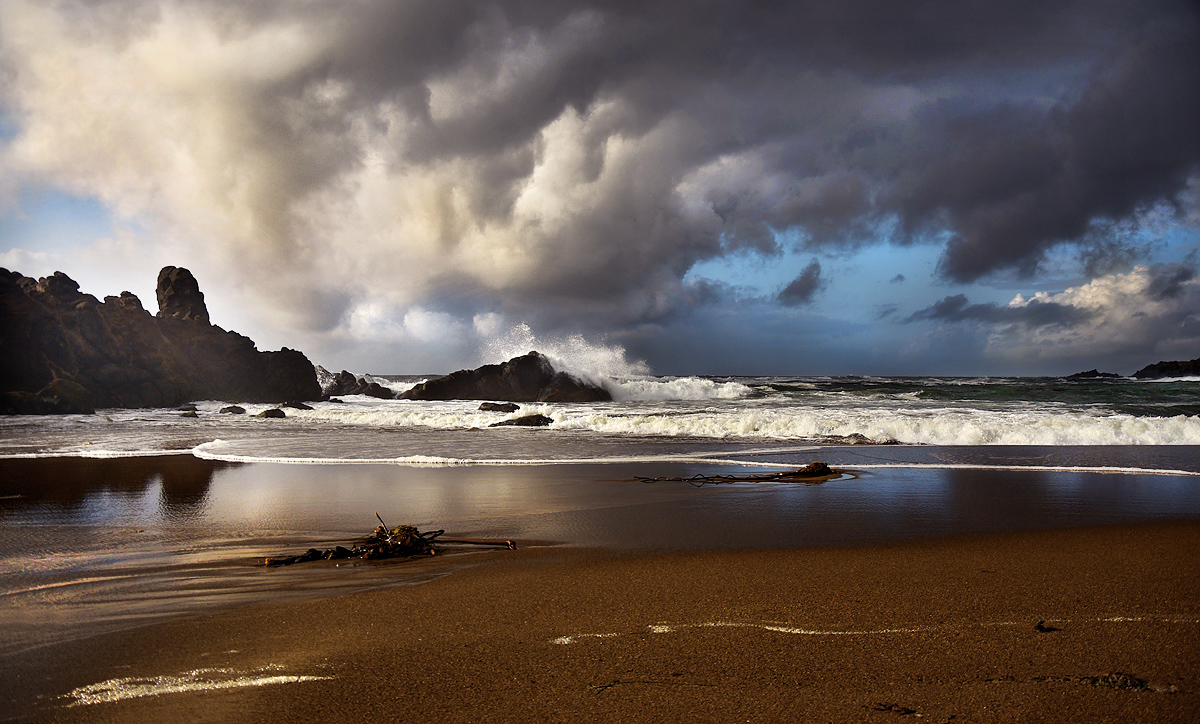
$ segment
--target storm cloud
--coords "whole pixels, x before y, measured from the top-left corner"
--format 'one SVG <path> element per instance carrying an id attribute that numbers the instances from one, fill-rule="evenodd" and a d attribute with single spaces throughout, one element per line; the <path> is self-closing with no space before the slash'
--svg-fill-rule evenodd
<path id="1" fill-rule="evenodd" d="M 1039 292 L 1029 297 L 1017 294 L 1007 306 L 985 303 L 971 304 L 965 295 L 952 295 L 906 318 L 905 323 L 930 322 L 947 325 L 975 324 L 986 328 L 988 336 L 986 353 L 993 358 L 1106 360 L 1125 365 L 1128 374 L 1153 359 L 1187 357 L 1200 348 L 1200 324 L 1195 311 L 1200 308 L 1200 283 L 1195 268 L 1185 265 L 1137 266 L 1128 273 L 1101 276 L 1083 285 L 1055 293 Z"/>
<path id="2" fill-rule="evenodd" d="M 820 262 L 814 258 L 801 272 L 798 276 L 782 289 L 777 296 L 779 303 L 788 306 L 796 306 L 811 302 L 814 296 L 818 292 L 826 285 L 826 281 L 822 278 Z"/>
<path id="3" fill-rule="evenodd" d="M 1099 274 L 1137 261 L 1135 229 L 1149 212 L 1184 215 L 1200 162 L 1200 20 L 1194 3 L 1171 0 L 1088 2 L 743 2 L 411 1 L 330 2 L 142 0 L 48 3 L 11 0 L 0 8 L 0 103 L 15 130 L 2 146 L 0 194 L 37 182 L 95 198 L 146 229 L 181 262 L 248 288 L 276 324 L 339 338 L 423 339 L 431 325 L 454 331 L 464 349 L 503 319 L 558 330 L 605 331 L 661 323 L 713 297 L 717 288 L 685 283 L 687 272 L 702 261 L 737 255 L 832 254 L 880 243 L 942 245 L 939 275 L 961 283 L 1001 272 L 1032 273 L 1054 248 L 1075 245 Z M 999 323 L 1091 314 L 1057 300 L 1037 301 L 1019 309 L 972 305 L 954 296 L 910 319 L 975 319 Z M 822 284 L 816 260 L 776 298 L 783 305 L 803 304 Z M 1163 288 L 1191 289 L 1190 277 Z"/>

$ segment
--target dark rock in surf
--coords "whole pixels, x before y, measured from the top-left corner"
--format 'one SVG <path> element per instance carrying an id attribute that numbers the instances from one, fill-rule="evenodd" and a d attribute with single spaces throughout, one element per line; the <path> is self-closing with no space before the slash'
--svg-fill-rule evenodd
<path id="1" fill-rule="evenodd" d="M 23 414 L 27 415 L 94 414 L 91 392 L 71 380 L 55 379 L 35 393 L 24 391 L 10 391 L 0 392 L 0 414 Z"/>
<path id="2" fill-rule="evenodd" d="M 293 400 L 284 403 L 280 406 L 283 407 L 305 411 L 312 411 L 314 408 L 302 402 Z"/>
<path id="3" fill-rule="evenodd" d="M 485 365 L 475 370 L 462 370 L 419 384 L 399 395 L 400 399 L 427 400 L 497 400 L 513 402 L 582 402 L 611 401 L 611 395 L 605 388 L 582 381 L 564 372 L 556 371 L 544 355 L 534 351 L 500 364 Z"/>
<path id="4" fill-rule="evenodd" d="M 282 409 L 276 408 L 271 408 L 258 413 L 257 417 L 264 418 L 270 418 L 277 419 L 286 418 L 286 414 Z"/>
<path id="5" fill-rule="evenodd" d="M 1066 379 L 1073 380 L 1108 379 L 1120 378 L 1120 375 L 1115 373 L 1101 372 L 1096 369 L 1085 371 L 1072 374 L 1066 377 Z"/>
<path id="6" fill-rule="evenodd" d="M 877 440 L 856 432 L 841 437 L 840 441 L 845 444 L 856 445 L 894 445 L 899 443 L 895 439 L 889 438 L 885 438 L 882 440 Z M 836 441 L 839 438 L 832 438 Z"/>
<path id="7" fill-rule="evenodd" d="M 323 389 L 323 393 L 327 396 L 340 395 L 363 395 L 383 399 L 395 399 L 396 395 L 394 391 L 375 382 L 357 376 L 344 370 L 334 375 L 330 375 Z M 330 374 L 321 367 L 318 374 Z"/>
<path id="8" fill-rule="evenodd" d="M 191 410 L 185 410 L 181 412 L 180 417 L 187 418 L 198 418 L 199 416 L 198 412 L 193 409 Z"/>
<path id="9" fill-rule="evenodd" d="M 543 427 L 551 425 L 554 421 L 550 418 L 540 414 L 532 414 L 491 424 L 489 427 L 511 426 L 534 427 Z"/>
<path id="10" fill-rule="evenodd" d="M 100 300 L 79 290 L 79 285 L 60 271 L 39 281 L 0 268 L 0 414 L 43 414 L 90 413 L 97 407 L 174 407 L 195 399 L 247 400 L 255 403 L 318 399 L 321 394 L 313 366 L 302 353 L 286 348 L 278 352 L 259 352 L 250 339 L 210 324 L 203 298 L 190 271 L 167 266 L 160 273 L 157 293 L 161 304 L 157 317 L 146 311 L 137 297 L 127 292 Z"/>
<path id="11" fill-rule="evenodd" d="M 1133 374 L 1133 378 L 1144 379 L 1153 379 L 1200 376 L 1200 358 L 1189 361 L 1162 361 L 1145 367 Z"/>
<path id="12" fill-rule="evenodd" d="M 520 406 L 514 403 L 502 403 L 484 402 L 477 408 L 481 411 L 488 411 L 506 413 L 514 412 L 519 410 Z"/>
<path id="13" fill-rule="evenodd" d="M 228 414 L 245 414 L 246 412 L 245 408 L 236 405 L 232 405 L 220 409 L 218 412 Z"/>

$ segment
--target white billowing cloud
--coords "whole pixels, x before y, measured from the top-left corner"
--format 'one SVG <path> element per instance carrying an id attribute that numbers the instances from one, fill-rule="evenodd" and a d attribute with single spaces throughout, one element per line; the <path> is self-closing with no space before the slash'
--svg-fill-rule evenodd
<path id="1" fill-rule="evenodd" d="M 488 338 L 492 338 L 498 335 L 504 323 L 504 319 L 502 315 L 492 312 L 475 314 L 472 320 L 472 325 L 475 332 L 482 337 Z"/>
<path id="2" fill-rule="evenodd" d="M 252 101 L 257 92 L 310 60 L 321 46 L 311 29 L 289 21 L 223 30 L 217 19 L 186 5 L 166 3 L 157 8 L 156 18 L 123 34 L 88 25 L 92 17 L 73 18 L 50 5 L 14 0 L 3 7 L 5 59 L 13 70 L 8 102 L 17 109 L 21 130 L 5 158 L 16 172 L 44 178 L 79 194 L 97 196 L 125 216 L 142 216 L 179 224 L 199 236 L 209 234 L 249 254 L 283 231 L 288 199 L 306 174 L 287 165 L 302 163 L 303 151 L 271 146 L 287 140 L 267 138 Z"/>
<path id="3" fill-rule="evenodd" d="M 1107 275 L 1058 293 L 1037 292 L 1029 298 L 1019 294 L 1008 304 L 1011 310 L 1050 304 L 1079 313 L 1068 322 L 1036 325 L 1017 323 L 999 325 L 990 336 L 985 353 L 994 358 L 1017 359 L 1094 358 L 1127 358 L 1148 363 L 1159 358 L 1195 357 L 1200 350 L 1200 281 L 1192 268 L 1167 265 L 1155 267 L 1140 265 L 1128 273 Z"/>

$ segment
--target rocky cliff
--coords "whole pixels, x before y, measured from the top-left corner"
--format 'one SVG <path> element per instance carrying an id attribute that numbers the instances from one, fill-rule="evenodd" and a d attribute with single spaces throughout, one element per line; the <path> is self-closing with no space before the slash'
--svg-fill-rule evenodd
<path id="1" fill-rule="evenodd" d="M 276 352 L 259 352 L 249 338 L 210 324 L 207 309 L 195 278 L 186 268 L 166 267 L 159 273 L 157 293 L 159 313 L 152 316 L 129 291 L 101 300 L 79 291 L 79 285 L 62 272 L 37 280 L 0 268 L 0 414 L 39 414 L 88 412 L 97 407 L 166 407 L 197 399 L 273 402 L 320 399 L 321 392 L 313 365 L 301 352 L 286 349 Z"/>

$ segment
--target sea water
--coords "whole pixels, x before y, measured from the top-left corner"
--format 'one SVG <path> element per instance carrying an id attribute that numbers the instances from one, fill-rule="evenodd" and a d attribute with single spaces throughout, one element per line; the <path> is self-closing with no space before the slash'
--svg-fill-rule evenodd
<path id="1" fill-rule="evenodd" d="M 1103 446 L 1200 446 L 1200 379 L 1142 381 L 1133 379 L 774 377 L 681 378 L 637 376 L 602 379 L 615 399 L 611 402 L 578 404 L 530 403 L 510 415 L 480 411 L 478 401 L 409 401 L 347 396 L 340 402 L 315 403 L 312 410 L 288 410 L 285 421 L 254 417 L 268 406 L 242 403 L 246 416 L 218 412 L 233 401 L 197 401 L 198 418 L 185 418 L 176 410 L 100 410 L 97 415 L 0 419 L 0 457 L 63 456 L 99 457 L 189 452 L 205 459 L 230 461 L 323 462 L 363 461 L 408 464 L 515 463 L 581 461 L 736 459 L 743 450 L 786 446 L 876 443 L 945 446 L 1084 446 L 1094 448 L 1096 465 L 1104 465 Z M 553 421 L 548 430 L 490 429 L 493 423 L 528 414 L 543 414 Z M 425 378 L 393 376 L 372 378 L 400 393 Z"/>

